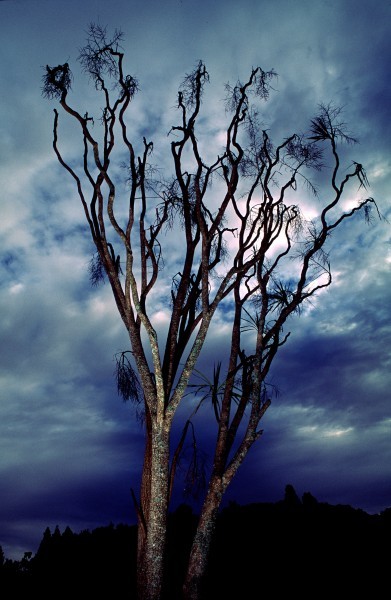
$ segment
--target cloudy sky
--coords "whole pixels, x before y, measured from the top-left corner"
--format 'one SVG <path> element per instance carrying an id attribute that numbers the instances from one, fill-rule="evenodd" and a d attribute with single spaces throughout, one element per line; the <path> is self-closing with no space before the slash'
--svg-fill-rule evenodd
<path id="1" fill-rule="evenodd" d="M 41 97 L 42 66 L 69 62 L 74 70 L 73 96 L 81 111 L 99 109 L 99 103 L 78 70 L 76 60 L 90 21 L 124 30 L 127 70 L 138 78 L 141 88 L 129 118 L 135 136 L 156 140 L 156 160 L 166 160 L 170 140 L 166 134 L 175 120 L 176 89 L 200 58 L 206 63 L 211 81 L 203 108 L 210 122 L 221 117 L 225 83 L 246 78 L 253 66 L 277 70 L 278 78 L 266 109 L 270 134 L 283 137 L 305 126 L 321 101 L 345 106 L 345 118 L 360 143 L 347 149 L 346 167 L 354 160 L 365 165 L 371 189 L 382 213 L 391 221 L 390 114 L 391 99 L 389 79 L 391 3 L 387 0 L 373 2 L 352 0 L 196 0 L 85 0 L 0 0 L 0 207 L 0 341 L 0 542 L 8 558 L 19 558 L 25 550 L 35 551 L 45 528 L 68 525 L 75 531 L 116 522 L 135 522 L 129 488 L 138 486 L 144 436 L 131 406 L 117 397 L 113 374 L 115 353 L 128 347 L 127 336 L 114 305 L 108 284 L 92 289 L 88 277 L 88 266 L 93 250 L 72 183 L 57 164 L 52 151 L 52 104 Z M 271 378 L 281 391 L 263 420 L 264 434 L 226 496 L 241 503 L 281 500 L 286 483 L 292 483 L 300 495 L 309 490 L 322 502 L 350 504 L 374 514 L 391 505 L 391 226 L 382 220 L 370 226 L 357 217 L 335 234 L 330 247 L 335 283 L 307 313 L 289 324 L 292 334 L 276 361 Z M 61 132 L 64 151 L 77 160 L 80 144 L 74 130 L 63 123 Z M 206 351 L 223 354 L 224 337 L 216 333 Z M 208 427 L 205 422 L 201 435 L 208 458 Z M 184 500 L 177 488 L 173 504 Z M 358 190 L 349 200 L 359 200 L 363 190 Z"/>

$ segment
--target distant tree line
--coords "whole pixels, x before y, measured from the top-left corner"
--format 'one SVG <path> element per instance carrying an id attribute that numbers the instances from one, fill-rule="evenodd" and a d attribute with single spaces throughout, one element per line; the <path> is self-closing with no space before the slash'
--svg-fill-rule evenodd
<path id="1" fill-rule="evenodd" d="M 220 513 L 202 598 L 206 600 L 253 599 L 291 594 L 314 598 L 359 592 L 370 588 L 372 599 L 388 584 L 390 555 L 389 544 L 391 529 L 391 507 L 376 515 L 345 505 L 334 505 L 318 502 L 309 491 L 299 498 L 292 485 L 286 485 L 284 500 L 274 503 L 255 503 L 242 506 L 232 501 Z M 61 593 L 83 594 L 86 598 L 101 594 L 114 598 L 136 598 L 136 580 L 137 526 L 123 525 L 112 525 L 75 533 L 68 527 L 61 533 L 58 526 L 52 533 L 47 527 L 36 554 L 27 551 L 20 561 L 7 560 L 0 545 L 0 596 L 6 591 L 14 595 L 37 593 L 43 598 L 52 598 Z M 167 575 L 164 600 L 179 600 L 197 519 L 190 506 L 182 504 L 170 515 L 168 532 Z M 267 596 L 266 590 L 273 591 L 273 596 Z"/>

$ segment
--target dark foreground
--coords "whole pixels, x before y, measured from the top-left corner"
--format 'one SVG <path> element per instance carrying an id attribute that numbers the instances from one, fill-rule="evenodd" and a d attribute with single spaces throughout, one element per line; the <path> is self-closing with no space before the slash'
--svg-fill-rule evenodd
<path id="1" fill-rule="evenodd" d="M 284 500 L 273 504 L 255 504 L 240 506 L 234 503 L 222 511 L 217 527 L 203 600 L 239 600 L 272 599 L 292 596 L 302 598 L 337 598 L 367 595 L 371 598 L 382 598 L 389 587 L 391 552 L 391 507 L 377 516 L 347 506 L 319 503 L 307 492 L 300 501 L 291 486 L 287 486 Z M 109 526 L 75 534 L 68 527 L 61 533 L 58 528 L 52 533 L 47 528 L 35 557 L 28 552 L 21 561 L 5 560 L 0 566 L 0 594 L 2 598 L 22 597 L 21 594 L 38 594 L 40 598 L 76 597 L 89 599 L 95 596 L 112 600 L 123 598 L 136 599 L 136 527 L 123 525 Z M 182 505 L 170 517 L 166 590 L 164 600 L 178 600 L 187 557 L 197 518 L 188 506 Z"/>

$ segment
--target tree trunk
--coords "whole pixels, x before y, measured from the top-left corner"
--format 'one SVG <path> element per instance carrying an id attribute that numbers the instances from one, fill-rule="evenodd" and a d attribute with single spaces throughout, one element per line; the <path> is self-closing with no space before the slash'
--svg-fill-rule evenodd
<path id="1" fill-rule="evenodd" d="M 150 478 L 152 457 L 151 434 L 147 430 L 146 437 L 146 442 L 144 455 L 144 459 L 140 492 L 140 506 L 137 502 L 138 518 L 137 555 L 137 579 L 138 597 L 141 598 L 146 585 L 145 568 L 144 570 L 147 535 L 147 523 L 149 519 L 149 515 L 151 491 L 151 482 Z"/>
<path id="2" fill-rule="evenodd" d="M 147 438 L 141 489 L 141 510 L 139 515 L 137 577 L 138 600 L 160 600 L 162 594 L 167 523 L 169 475 L 169 431 L 164 425 L 160 427 L 154 425 L 152 435 L 147 434 Z"/>
<path id="3" fill-rule="evenodd" d="M 186 577 L 183 589 L 184 600 L 201 600 L 203 596 L 203 586 L 209 555 L 211 543 L 216 523 L 219 508 L 222 500 L 223 490 L 221 479 L 216 477 L 211 480 L 206 498 L 203 505 L 195 537 L 192 545 Z"/>

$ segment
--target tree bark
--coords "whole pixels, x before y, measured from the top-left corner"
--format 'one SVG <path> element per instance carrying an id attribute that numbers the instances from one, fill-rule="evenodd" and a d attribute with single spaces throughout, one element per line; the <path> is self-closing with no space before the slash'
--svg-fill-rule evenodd
<path id="1" fill-rule="evenodd" d="M 137 579 L 138 597 L 141 598 L 146 586 L 145 567 L 144 569 L 147 537 L 147 525 L 149 517 L 149 513 L 151 490 L 151 483 L 150 478 L 152 457 L 151 436 L 147 430 L 142 474 L 142 478 L 140 490 L 140 503 L 134 498 L 137 509 L 138 517 L 137 559 Z"/>
<path id="2" fill-rule="evenodd" d="M 139 600 L 160 600 L 163 586 L 164 564 L 164 557 L 166 542 L 167 519 L 169 488 L 169 429 L 164 423 L 161 427 L 155 424 L 152 427 L 152 435 L 147 437 L 141 491 L 141 508 L 139 516 L 138 541 L 137 587 Z"/>
<path id="3" fill-rule="evenodd" d="M 215 528 L 219 508 L 222 500 L 223 492 L 223 487 L 221 477 L 216 477 L 211 479 L 207 495 L 204 502 L 194 540 L 192 545 L 185 582 L 183 588 L 183 596 L 185 600 L 201 600 L 203 596 L 203 588 L 206 571 L 210 550 L 211 543 Z"/>

